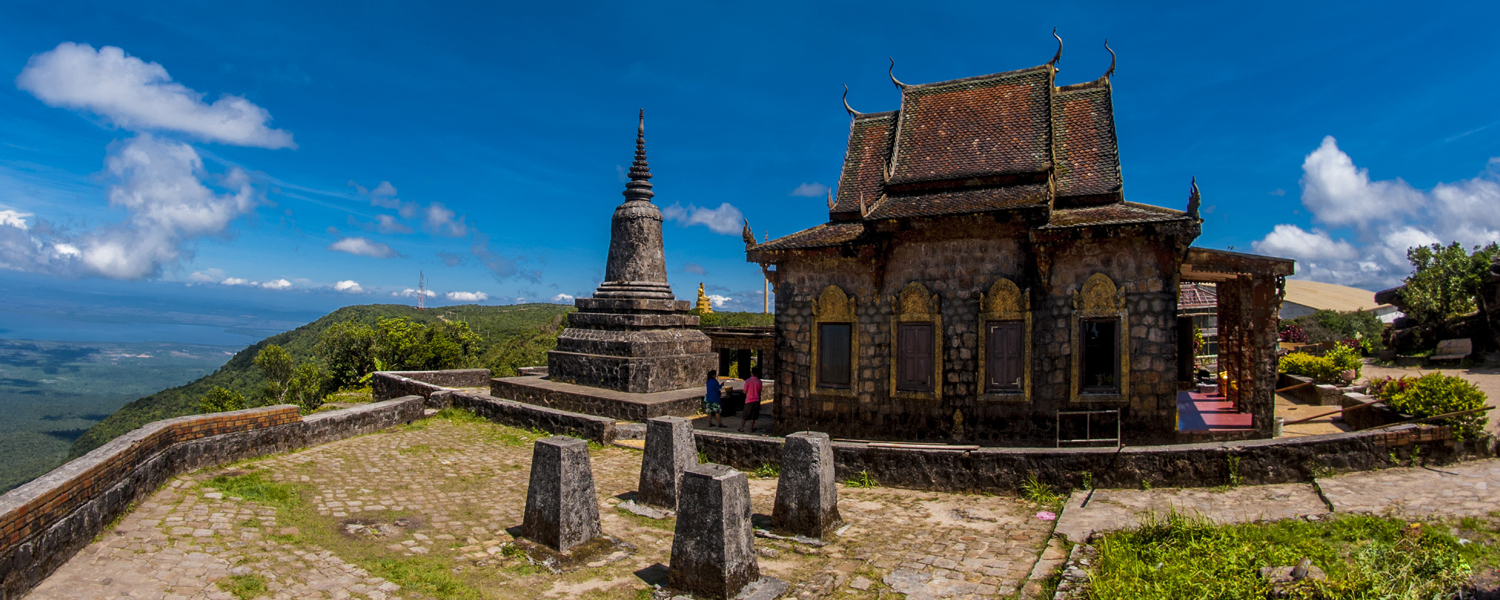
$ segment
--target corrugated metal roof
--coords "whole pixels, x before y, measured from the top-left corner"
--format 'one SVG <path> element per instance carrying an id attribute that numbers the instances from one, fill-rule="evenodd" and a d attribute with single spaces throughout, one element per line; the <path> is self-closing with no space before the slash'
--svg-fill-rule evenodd
<path id="1" fill-rule="evenodd" d="M 1366 290 L 1334 284 L 1313 281 L 1288 279 L 1285 283 L 1285 296 L 1284 301 L 1301 305 L 1320 310 L 1333 310 L 1343 312 L 1362 310 L 1371 310 L 1389 305 L 1380 304 L 1375 301 L 1373 291 Z"/>

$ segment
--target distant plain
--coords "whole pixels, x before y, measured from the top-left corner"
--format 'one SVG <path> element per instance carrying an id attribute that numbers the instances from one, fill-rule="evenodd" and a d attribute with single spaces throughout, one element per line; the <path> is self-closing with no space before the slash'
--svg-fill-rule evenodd
<path id="1" fill-rule="evenodd" d="M 0 492 L 7 491 L 62 464 L 71 444 L 91 426 L 104 419 L 125 403 L 169 387 L 181 385 L 213 372 L 244 346 L 232 346 L 161 342 L 70 342 L 0 339 Z"/>

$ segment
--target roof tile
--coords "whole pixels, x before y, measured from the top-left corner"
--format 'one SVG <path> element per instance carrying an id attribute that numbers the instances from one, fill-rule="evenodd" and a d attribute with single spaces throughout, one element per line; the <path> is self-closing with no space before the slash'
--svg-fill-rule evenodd
<path id="1" fill-rule="evenodd" d="M 891 184 L 960 179 L 989 175 L 1042 172 L 1051 166 L 1051 100 L 1053 69 L 1049 64 L 1027 69 L 949 82 L 908 86 L 904 89 Z"/>

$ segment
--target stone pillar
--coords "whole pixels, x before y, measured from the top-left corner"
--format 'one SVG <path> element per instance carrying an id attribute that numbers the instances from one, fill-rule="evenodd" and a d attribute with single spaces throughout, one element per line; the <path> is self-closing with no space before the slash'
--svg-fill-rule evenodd
<path id="1" fill-rule="evenodd" d="M 772 523 L 773 528 L 797 535 L 820 539 L 841 521 L 837 505 L 837 493 L 834 477 L 834 460 L 829 435 L 822 432 L 800 432 L 786 436 L 782 450 Z"/>
<path id="2" fill-rule="evenodd" d="M 746 586 L 760 579 L 760 575 L 753 540 L 748 480 L 744 474 L 725 465 L 704 464 L 691 467 L 684 472 L 667 585 L 675 590 L 689 592 L 698 597 L 720 599 L 735 597 Z"/>
<path id="3" fill-rule="evenodd" d="M 692 422 L 680 417 L 669 416 L 648 419 L 644 452 L 637 491 L 637 503 L 672 510 L 677 509 L 683 474 L 686 469 L 698 464 Z"/>
<path id="4" fill-rule="evenodd" d="M 522 528 L 522 536 L 561 553 L 601 535 L 600 521 L 587 444 L 585 440 L 564 436 L 555 436 L 538 440 L 534 445 L 527 499 Z"/>

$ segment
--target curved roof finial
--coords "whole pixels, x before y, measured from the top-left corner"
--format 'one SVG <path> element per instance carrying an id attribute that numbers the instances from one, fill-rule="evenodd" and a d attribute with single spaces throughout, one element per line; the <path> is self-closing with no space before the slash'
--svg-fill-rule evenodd
<path id="1" fill-rule="evenodd" d="M 1108 40 L 1106 39 L 1104 43 L 1105 48 L 1111 55 L 1111 64 L 1108 70 L 1104 76 L 1106 78 L 1112 77 L 1115 71 L 1116 61 L 1116 54 L 1108 45 Z"/>
<path id="2" fill-rule="evenodd" d="M 747 248 L 756 244 L 756 240 L 747 218 L 744 221 L 744 226 L 742 232 L 742 237 Z"/>
<path id="3" fill-rule="evenodd" d="M 895 78 L 893 72 L 894 66 L 894 62 L 893 58 L 888 56 L 888 58 L 890 61 L 890 66 L 888 70 L 888 74 L 892 82 L 899 88 L 904 90 L 907 85 Z"/>
<path id="4" fill-rule="evenodd" d="M 843 102 L 847 112 L 851 117 L 859 116 L 861 113 L 853 109 L 850 106 L 847 101 L 848 90 L 848 86 L 846 84 L 844 87 Z"/>
<path id="5" fill-rule="evenodd" d="M 1055 26 L 1051 34 L 1057 39 L 1059 45 L 1055 55 L 1047 64 L 1055 67 L 1060 60 L 1063 49 L 1063 41 L 1057 34 Z"/>
<path id="6" fill-rule="evenodd" d="M 1187 208 L 1187 215 L 1192 218 L 1200 218 L 1199 214 L 1201 201 L 1199 188 L 1196 184 L 1196 177 L 1192 177 L 1190 197 Z"/>

